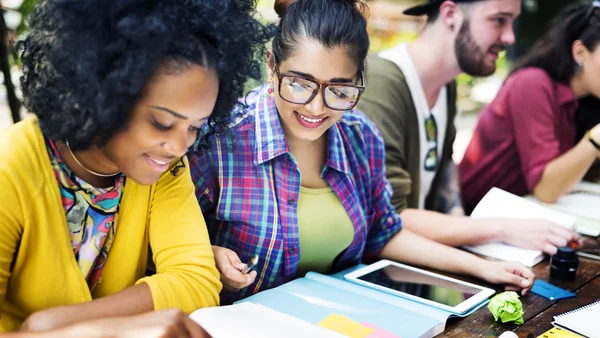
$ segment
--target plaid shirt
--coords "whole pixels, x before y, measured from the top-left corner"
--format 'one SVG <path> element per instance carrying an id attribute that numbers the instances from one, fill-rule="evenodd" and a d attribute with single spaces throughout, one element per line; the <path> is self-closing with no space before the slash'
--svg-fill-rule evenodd
<path id="1" fill-rule="evenodd" d="M 297 163 L 289 151 L 274 100 L 263 85 L 246 98 L 247 107 L 235 113 L 228 125 L 228 133 L 210 136 L 210 149 L 189 155 L 189 161 L 198 199 L 207 223 L 212 243 L 235 251 L 244 263 L 256 254 L 260 257 L 257 267 L 258 276 L 252 285 L 236 293 L 222 292 L 222 303 L 227 304 L 260 291 L 278 286 L 296 277 L 300 253 L 297 205 L 300 190 L 301 176 Z M 359 111 L 345 113 L 339 122 L 328 130 L 328 155 L 321 176 L 331 187 L 348 213 L 353 225 L 355 234 L 352 243 L 333 263 L 332 270 L 337 270 L 376 258 L 387 243 L 401 228 L 400 217 L 390 202 L 391 188 L 385 176 L 384 159 L 384 144 L 375 126 Z"/>

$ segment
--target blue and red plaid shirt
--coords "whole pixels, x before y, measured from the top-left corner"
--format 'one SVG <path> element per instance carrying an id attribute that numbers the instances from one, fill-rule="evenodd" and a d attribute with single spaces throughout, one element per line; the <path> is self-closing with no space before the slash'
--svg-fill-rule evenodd
<path id="1" fill-rule="evenodd" d="M 235 113 L 228 125 L 228 132 L 211 136 L 209 149 L 203 149 L 201 154 L 189 154 L 189 161 L 198 199 L 208 226 L 212 244 L 228 248 L 236 252 L 242 261 L 247 261 L 254 255 L 259 255 L 257 278 L 253 284 L 238 292 L 222 292 L 222 304 L 228 304 L 263 290 L 275 287 L 295 278 L 300 255 L 297 203 L 299 197 L 301 177 L 297 163 L 289 151 L 273 96 L 267 94 L 266 85 L 258 88 L 246 98 L 247 107 Z M 390 201 L 392 190 L 386 178 L 384 164 L 384 144 L 375 126 L 360 111 L 346 112 L 341 119 L 328 130 L 328 155 L 321 176 L 331 187 L 348 213 L 354 228 L 354 239 L 347 249 L 332 263 L 333 271 L 376 258 L 387 243 L 401 228 L 401 220 Z"/>

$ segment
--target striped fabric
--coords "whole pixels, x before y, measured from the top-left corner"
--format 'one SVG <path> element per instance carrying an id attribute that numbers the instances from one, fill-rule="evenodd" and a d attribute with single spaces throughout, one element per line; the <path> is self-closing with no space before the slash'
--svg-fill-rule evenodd
<path id="1" fill-rule="evenodd" d="M 210 137 L 210 148 L 190 155 L 189 160 L 199 202 L 205 216 L 213 245 L 227 247 L 236 252 L 244 263 L 257 253 L 259 257 L 258 276 L 253 284 L 239 292 L 222 292 L 222 303 L 227 304 L 265 289 L 272 288 L 295 278 L 300 255 L 297 209 L 301 178 L 297 163 L 289 151 L 279 119 L 274 98 L 266 85 L 258 88 L 246 97 L 247 108 L 237 111 L 231 119 L 227 133 Z M 390 203 L 391 189 L 385 175 L 384 160 L 384 144 L 374 125 L 359 111 L 346 112 L 340 121 L 328 131 L 328 153 L 322 176 L 329 184 L 347 211 L 353 225 L 355 234 L 352 243 L 334 262 L 332 269 L 336 271 L 351 265 L 376 258 L 389 239 L 401 229 L 401 219 Z"/>

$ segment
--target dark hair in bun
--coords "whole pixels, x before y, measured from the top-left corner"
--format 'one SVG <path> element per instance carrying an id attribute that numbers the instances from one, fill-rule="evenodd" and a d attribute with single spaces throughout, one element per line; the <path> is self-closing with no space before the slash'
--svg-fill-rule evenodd
<path id="1" fill-rule="evenodd" d="M 289 7 L 292 4 L 297 0 L 276 0 L 274 6 L 275 12 L 278 14 L 279 18 L 282 18 L 285 12 Z"/>
<path id="2" fill-rule="evenodd" d="M 298 46 L 300 41 L 307 38 L 318 42 L 327 48 L 343 47 L 347 50 L 350 56 L 356 63 L 360 71 L 368 52 L 369 46 L 369 39 L 366 27 L 366 20 L 364 14 L 367 8 L 361 0 L 276 0 L 274 8 L 281 19 L 275 36 L 273 40 L 273 50 L 278 62 L 285 61 Z"/>

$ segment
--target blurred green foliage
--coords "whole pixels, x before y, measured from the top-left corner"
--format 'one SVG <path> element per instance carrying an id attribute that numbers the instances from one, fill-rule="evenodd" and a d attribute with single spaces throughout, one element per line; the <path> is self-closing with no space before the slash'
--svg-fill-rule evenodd
<path id="1" fill-rule="evenodd" d="M 19 6 L 18 10 L 22 15 L 22 19 L 20 24 L 18 28 L 17 29 L 17 34 L 21 34 L 22 33 L 27 29 L 28 25 L 28 19 L 33 10 L 33 9 L 35 5 L 39 0 L 24 0 L 20 7 Z"/>

